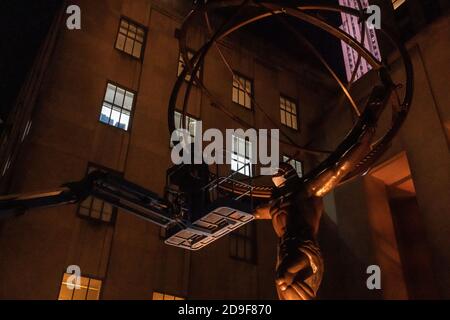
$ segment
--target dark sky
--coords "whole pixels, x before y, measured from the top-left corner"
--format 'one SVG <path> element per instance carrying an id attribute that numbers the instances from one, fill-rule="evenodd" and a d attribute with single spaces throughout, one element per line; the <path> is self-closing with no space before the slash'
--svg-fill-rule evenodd
<path id="1" fill-rule="evenodd" d="M 282 16 L 267 18 L 251 24 L 242 29 L 250 32 L 261 37 L 265 41 L 271 41 L 284 50 L 292 53 L 294 57 L 300 57 L 314 64 L 319 68 L 323 68 L 322 64 L 312 55 L 310 50 L 306 48 L 286 25 L 280 22 L 280 18 L 284 20 L 310 42 L 311 42 L 337 74 L 345 81 L 345 69 L 340 40 L 317 27 L 293 17 Z M 310 11 L 309 14 L 318 14 L 318 17 L 326 21 L 332 25 L 338 27 L 342 24 L 341 16 L 339 12 L 321 11 L 320 14 L 316 11 Z M 339 4 L 339 0 L 295 0 L 294 3 L 311 4 Z M 255 9 L 242 12 L 242 16 L 254 16 L 255 12 Z M 220 12 L 225 16 L 229 18 L 234 10 L 226 9 Z"/>
<path id="2" fill-rule="evenodd" d="M 0 117 L 4 121 L 32 64 L 38 50 L 46 34 L 61 0 L 0 0 L 0 92 L 1 96 L 0 111 Z"/>

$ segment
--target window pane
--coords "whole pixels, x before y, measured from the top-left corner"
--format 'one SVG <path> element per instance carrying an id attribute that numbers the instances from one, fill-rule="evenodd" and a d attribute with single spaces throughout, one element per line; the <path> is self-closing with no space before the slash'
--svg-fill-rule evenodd
<path id="1" fill-rule="evenodd" d="M 100 119 L 100 121 L 104 123 L 109 124 L 110 120 L 110 117 L 112 109 L 108 108 L 107 106 L 103 106 L 102 109 Z"/>
<path id="2" fill-rule="evenodd" d="M 86 287 L 82 285 L 80 289 L 75 289 L 73 292 L 73 299 L 71 300 L 86 300 L 87 293 L 87 289 Z"/>
<path id="3" fill-rule="evenodd" d="M 178 129 L 182 128 L 181 127 L 181 113 L 180 113 L 176 111 L 175 112 L 174 118 L 175 122 L 175 127 Z"/>
<path id="4" fill-rule="evenodd" d="M 291 106 L 292 113 L 295 115 L 297 114 L 297 111 L 296 104 L 292 103 Z"/>
<path id="5" fill-rule="evenodd" d="M 104 205 L 102 215 L 102 220 L 106 222 L 110 222 L 111 221 L 113 208 L 111 204 L 105 202 Z"/>
<path id="6" fill-rule="evenodd" d="M 281 122 L 282 124 L 286 124 L 286 115 L 285 111 L 281 110 Z"/>
<path id="7" fill-rule="evenodd" d="M 105 101 L 112 103 L 113 103 L 115 94 L 116 86 L 112 85 L 113 84 L 108 84 L 107 86 L 107 90 L 105 96 Z"/>
<path id="8" fill-rule="evenodd" d="M 89 286 L 90 289 L 94 289 L 99 291 L 100 290 L 102 281 L 95 279 L 90 279 Z"/>
<path id="9" fill-rule="evenodd" d="M 141 54 L 142 44 L 139 42 L 135 42 L 133 52 L 133 56 L 137 57 L 135 58 L 140 58 Z"/>
<path id="10" fill-rule="evenodd" d="M 111 113 L 111 115 L 109 124 L 114 126 L 118 124 L 120 119 L 120 111 L 119 111 L 115 108 L 114 108 Z"/>
<path id="11" fill-rule="evenodd" d="M 61 284 L 60 291 L 59 295 L 58 300 L 72 300 L 73 290 L 68 287 L 67 284 L 68 279 L 70 275 L 66 273 L 63 275 L 63 279 Z"/>
<path id="12" fill-rule="evenodd" d="M 286 125 L 290 127 L 291 127 L 291 115 L 290 113 L 286 113 Z"/>
<path id="13" fill-rule="evenodd" d="M 125 46 L 124 51 L 129 54 L 131 54 L 132 53 L 134 40 L 130 38 L 127 38 L 125 44 Z"/>
<path id="14" fill-rule="evenodd" d="M 156 292 L 154 292 L 153 295 L 153 300 L 163 300 L 164 297 L 163 294 Z"/>
<path id="15" fill-rule="evenodd" d="M 88 291 L 87 295 L 86 300 L 99 300 L 100 291 L 98 290 L 88 290 Z"/>
<path id="16" fill-rule="evenodd" d="M 238 96 L 238 89 L 237 89 L 233 87 L 232 97 L 232 101 L 236 103 L 239 103 Z"/>
<path id="17" fill-rule="evenodd" d="M 121 107 L 122 106 L 123 106 L 125 94 L 125 90 L 120 88 L 117 88 L 115 97 L 114 102 L 114 104 Z"/>
<path id="18" fill-rule="evenodd" d="M 123 105 L 125 109 L 130 110 L 132 109 L 134 97 L 134 94 L 127 91 L 125 96 L 124 105 Z"/>
<path id="19" fill-rule="evenodd" d="M 121 129 L 128 130 L 128 128 L 130 120 L 130 116 L 128 112 L 124 111 L 123 111 L 121 115 L 120 123 L 117 126 L 121 128 Z"/>
<path id="20" fill-rule="evenodd" d="M 245 107 L 249 108 L 250 110 L 251 108 L 251 97 L 247 94 L 246 93 Z"/>
<path id="21" fill-rule="evenodd" d="M 245 101 L 245 94 L 244 92 L 240 90 L 239 93 L 239 104 L 244 105 Z"/>
<path id="22" fill-rule="evenodd" d="M 238 88 L 239 88 L 239 82 L 236 76 L 233 76 L 233 87 Z"/>
<path id="23" fill-rule="evenodd" d="M 123 34 L 119 34 L 117 38 L 116 47 L 117 49 L 122 50 L 124 49 L 124 46 L 126 38 Z"/>
<path id="24" fill-rule="evenodd" d="M 119 32 L 119 33 L 124 35 L 124 37 L 126 36 L 128 31 L 127 32 L 127 28 L 121 26 Z"/>

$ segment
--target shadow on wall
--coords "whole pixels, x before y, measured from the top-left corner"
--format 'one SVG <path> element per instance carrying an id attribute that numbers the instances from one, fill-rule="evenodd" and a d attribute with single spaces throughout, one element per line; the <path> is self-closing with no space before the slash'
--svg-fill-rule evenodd
<path id="1" fill-rule="evenodd" d="M 369 275 L 366 272 L 367 266 L 357 259 L 353 253 L 339 236 L 336 223 L 329 218 L 325 213 L 321 221 L 319 236 L 319 243 L 321 247 L 325 265 L 325 272 L 321 288 L 318 295 L 319 299 L 325 300 L 328 299 L 382 299 L 381 290 L 369 290 L 366 285 L 366 281 Z"/>

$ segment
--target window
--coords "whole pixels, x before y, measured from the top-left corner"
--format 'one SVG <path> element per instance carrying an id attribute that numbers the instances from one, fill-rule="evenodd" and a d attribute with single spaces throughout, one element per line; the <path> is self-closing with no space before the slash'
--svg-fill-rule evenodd
<path id="1" fill-rule="evenodd" d="M 74 281 L 71 281 L 70 277 L 74 277 L 73 274 L 64 273 L 63 278 L 60 289 L 58 300 L 99 300 L 102 283 L 101 280 L 85 277 L 80 277 L 80 285 L 77 289 L 76 284 L 78 284 Z"/>
<path id="2" fill-rule="evenodd" d="M 115 47 L 119 50 L 124 52 L 136 58 L 140 59 L 143 51 L 145 35 L 145 30 L 141 27 L 134 23 L 128 20 L 122 18 L 120 22 L 120 26 L 117 37 Z"/>
<path id="3" fill-rule="evenodd" d="M 296 130 L 298 129 L 297 110 L 297 106 L 295 102 L 293 100 L 283 96 L 280 96 L 280 107 L 281 123 L 287 126 Z"/>
<path id="4" fill-rule="evenodd" d="M 252 100 L 251 102 L 252 94 L 252 81 L 242 76 L 235 74 L 234 73 L 233 78 L 232 101 L 248 109 L 252 109 Z"/>
<path id="5" fill-rule="evenodd" d="M 247 176 L 252 176 L 251 152 L 252 152 L 251 146 L 251 142 L 246 139 L 233 135 L 232 143 L 231 166 L 232 171 L 238 172 Z"/>
<path id="6" fill-rule="evenodd" d="M 177 76 L 181 76 L 180 75 L 183 71 L 185 67 L 185 62 L 181 53 L 180 51 L 178 65 L 178 69 Z M 193 58 L 194 54 L 191 50 L 187 51 L 188 58 L 191 60 Z M 191 77 L 192 76 L 188 73 L 185 77 L 185 81 L 190 81 Z M 200 78 L 201 66 L 196 73 L 197 78 Z M 195 85 L 195 82 L 194 83 Z"/>
<path id="7" fill-rule="evenodd" d="M 198 120 L 192 117 L 185 115 L 185 120 L 184 129 L 189 131 L 190 135 L 192 139 L 192 143 L 196 135 L 197 124 Z M 177 129 L 181 129 L 182 118 L 182 114 L 180 112 L 176 111 L 175 111 L 174 115 L 175 127 Z M 171 147 L 173 147 L 173 143 L 171 139 Z"/>
<path id="8" fill-rule="evenodd" d="M 153 296 L 152 300 L 186 300 L 183 298 L 172 295 L 170 295 L 162 293 L 157 292 L 153 292 Z"/>
<path id="9" fill-rule="evenodd" d="M 392 3 L 395 11 L 397 9 L 407 0 L 392 0 Z"/>
<path id="10" fill-rule="evenodd" d="M 89 196 L 82 202 L 80 204 L 78 208 L 78 214 L 82 217 L 87 218 L 98 221 L 108 223 L 113 223 L 117 214 L 117 207 L 112 206 L 111 204 L 99 199 Z M 100 168 L 94 166 L 90 166 L 88 169 L 88 173 Z"/>
<path id="11" fill-rule="evenodd" d="M 122 129 L 127 131 L 129 127 L 132 109 L 134 104 L 135 94 L 125 89 L 108 82 L 100 117 L 100 122 Z"/>
<path id="12" fill-rule="evenodd" d="M 256 226 L 253 222 L 249 224 L 245 225 L 234 232 L 230 233 L 230 257 L 235 259 L 244 261 L 252 263 L 256 263 Z"/>
<path id="13" fill-rule="evenodd" d="M 288 161 L 290 157 L 287 156 L 283 156 L 283 162 L 286 162 L 290 164 L 296 171 L 299 177 L 302 177 L 303 175 L 303 166 L 302 162 L 294 159 L 292 159 L 289 161 Z"/>

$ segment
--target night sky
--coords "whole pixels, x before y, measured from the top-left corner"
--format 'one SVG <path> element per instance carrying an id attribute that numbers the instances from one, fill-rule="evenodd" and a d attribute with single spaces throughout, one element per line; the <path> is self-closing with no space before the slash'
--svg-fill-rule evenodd
<path id="1" fill-rule="evenodd" d="M 4 121 L 11 107 L 14 103 L 19 90 L 33 62 L 37 52 L 46 34 L 59 5 L 63 1 L 59 0 L 0 0 L 0 31 L 1 35 L 0 48 L 0 93 L 2 98 L 0 105 L 0 117 Z"/>

